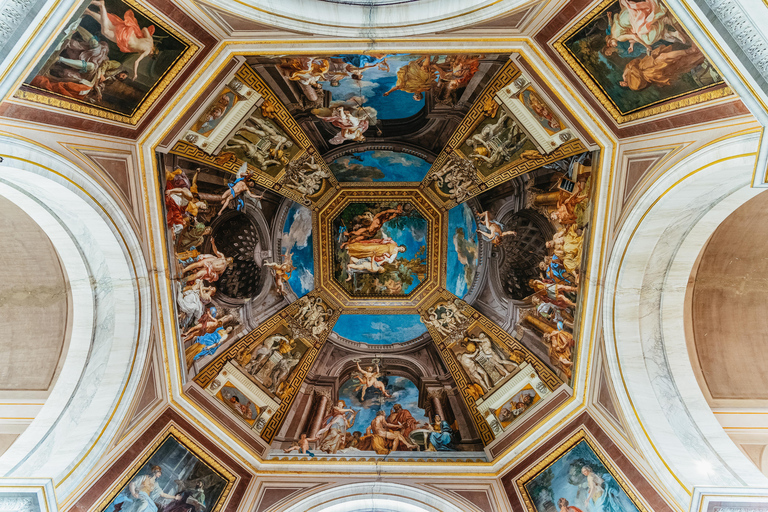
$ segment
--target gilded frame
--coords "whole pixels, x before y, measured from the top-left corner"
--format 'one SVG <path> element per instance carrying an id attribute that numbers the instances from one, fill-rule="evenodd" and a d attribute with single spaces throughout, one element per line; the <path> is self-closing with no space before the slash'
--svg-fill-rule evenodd
<path id="1" fill-rule="evenodd" d="M 564 456 L 581 441 L 585 441 L 598 459 L 619 485 L 640 512 L 650 512 L 649 508 L 641 501 L 638 494 L 629 484 L 625 476 L 621 473 L 586 429 L 583 427 L 554 450 L 548 454 L 522 476 L 516 480 L 516 484 L 527 509 L 531 512 L 538 512 L 525 486 Z"/>
<path id="2" fill-rule="evenodd" d="M 137 12 L 151 20 L 186 46 L 170 67 L 165 72 L 157 83 L 147 92 L 131 115 L 124 114 L 101 107 L 88 105 L 51 92 L 43 94 L 21 89 L 17 90 L 14 96 L 20 99 L 64 109 L 74 112 L 85 114 L 132 125 L 136 125 L 189 61 L 200 49 L 191 39 L 171 24 L 162 16 L 156 14 L 135 0 L 120 0 Z M 57 44 L 60 35 L 49 45 L 48 50 Z M 24 79 L 23 87 L 33 88 Z M 69 18 L 68 23 L 73 21 Z"/>
<path id="3" fill-rule="evenodd" d="M 586 69 L 566 45 L 567 41 L 586 25 L 590 23 L 618 0 L 603 0 L 563 34 L 553 45 L 555 50 L 617 123 L 621 124 L 673 111 L 685 107 L 697 105 L 701 103 L 731 95 L 733 91 L 726 85 L 724 81 L 662 100 L 626 113 L 622 113 L 593 76 Z M 677 18 L 667 4 L 670 15 Z M 688 34 L 695 44 L 699 45 L 692 36 Z M 713 65 L 707 56 L 708 61 Z"/>
<path id="4" fill-rule="evenodd" d="M 211 456 L 200 446 L 182 431 L 172 422 L 163 430 L 152 441 L 122 474 L 119 480 L 111 486 L 109 490 L 100 501 L 96 509 L 102 512 L 106 508 L 147 463 L 158 450 L 171 437 L 227 482 L 225 487 L 215 506 L 209 510 L 213 512 L 219 512 L 225 503 L 236 481 L 237 477 Z"/>

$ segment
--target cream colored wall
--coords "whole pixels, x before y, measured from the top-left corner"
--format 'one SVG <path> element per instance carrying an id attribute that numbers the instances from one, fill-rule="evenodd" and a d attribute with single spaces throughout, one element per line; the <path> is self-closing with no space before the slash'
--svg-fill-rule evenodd
<path id="1" fill-rule="evenodd" d="M 0 238 L 3 242 L 0 252 L 0 281 L 4 290 L 0 297 L 0 403 L 0 454 L 4 453 L 14 440 L 29 424 L 50 393 L 59 371 L 66 351 L 69 287 L 57 253 L 48 237 L 31 218 L 12 202 L 0 196 Z"/>

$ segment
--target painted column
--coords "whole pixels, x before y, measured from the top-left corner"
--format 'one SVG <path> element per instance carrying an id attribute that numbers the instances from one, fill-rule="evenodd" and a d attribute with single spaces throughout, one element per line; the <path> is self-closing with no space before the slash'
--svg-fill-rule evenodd
<path id="1" fill-rule="evenodd" d="M 322 391 L 316 390 L 315 393 L 319 395 L 319 399 L 308 437 L 310 438 L 315 437 L 317 433 L 320 428 L 322 421 L 325 415 L 325 411 L 328 403 L 329 397 L 328 392 L 324 390 Z"/>
<path id="2" fill-rule="evenodd" d="M 429 395 L 431 402 L 433 411 L 433 415 L 438 413 L 442 419 L 446 419 L 442 406 L 440 399 L 441 391 L 432 391 Z M 429 419 L 434 422 L 434 417 Z"/>

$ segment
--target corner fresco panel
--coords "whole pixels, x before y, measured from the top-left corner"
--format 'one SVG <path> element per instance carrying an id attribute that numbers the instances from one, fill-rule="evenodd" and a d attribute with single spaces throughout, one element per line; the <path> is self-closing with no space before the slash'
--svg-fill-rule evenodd
<path id="1" fill-rule="evenodd" d="M 130 0 L 103 0 L 94 2 L 84 2 L 48 51 L 45 60 L 39 62 L 34 73 L 27 78 L 20 93 L 21 97 L 35 101 L 64 107 L 134 124 L 153 100 L 198 48 L 167 24 Z"/>
<path id="2" fill-rule="evenodd" d="M 646 510 L 629 496 L 628 489 L 616 472 L 611 469 L 607 460 L 597 454 L 596 449 L 581 435 L 574 444 L 572 440 L 556 451 L 517 482 L 524 495 L 524 499 L 535 512 L 548 512 L 554 510 L 573 512 L 579 510 L 598 512 L 640 512 Z"/>
<path id="3" fill-rule="evenodd" d="M 179 512 L 193 510 L 206 510 L 215 512 L 221 509 L 225 496 L 231 487 L 233 477 L 201 452 L 182 441 L 182 438 L 170 433 L 155 450 L 128 475 L 121 487 L 112 492 L 113 497 L 98 509 L 102 512 L 115 512 L 161 510 L 168 512 Z"/>
<path id="4" fill-rule="evenodd" d="M 639 2 L 609 0 L 602 3 L 555 46 L 598 97 L 618 119 L 624 116 L 688 95 L 710 92 L 694 100 L 696 102 L 726 94 L 721 76 L 663 1 Z"/>

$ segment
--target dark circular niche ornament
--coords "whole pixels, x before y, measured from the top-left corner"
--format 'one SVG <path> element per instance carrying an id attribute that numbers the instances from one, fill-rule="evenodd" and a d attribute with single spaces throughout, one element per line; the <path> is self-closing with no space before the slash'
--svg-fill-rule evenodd
<path id="1" fill-rule="evenodd" d="M 504 291 L 509 298 L 515 300 L 521 300 L 534 293 L 528 284 L 529 279 L 535 279 L 539 277 L 538 265 L 547 254 L 545 245 L 547 238 L 539 227 L 539 223 L 547 221 L 537 212 L 530 210 L 522 210 L 503 220 L 504 230 L 515 230 L 518 235 L 505 237 L 499 249 L 499 259 L 498 268 Z"/>
<path id="2" fill-rule="evenodd" d="M 234 261 L 233 265 L 225 271 L 215 285 L 220 293 L 229 297 L 239 299 L 247 299 L 258 295 L 260 289 L 261 275 L 261 269 L 254 259 L 254 254 L 259 241 L 259 236 L 253 223 L 243 214 L 236 214 L 223 221 L 214 229 L 213 237 L 219 250 L 227 257 L 233 257 Z"/>

